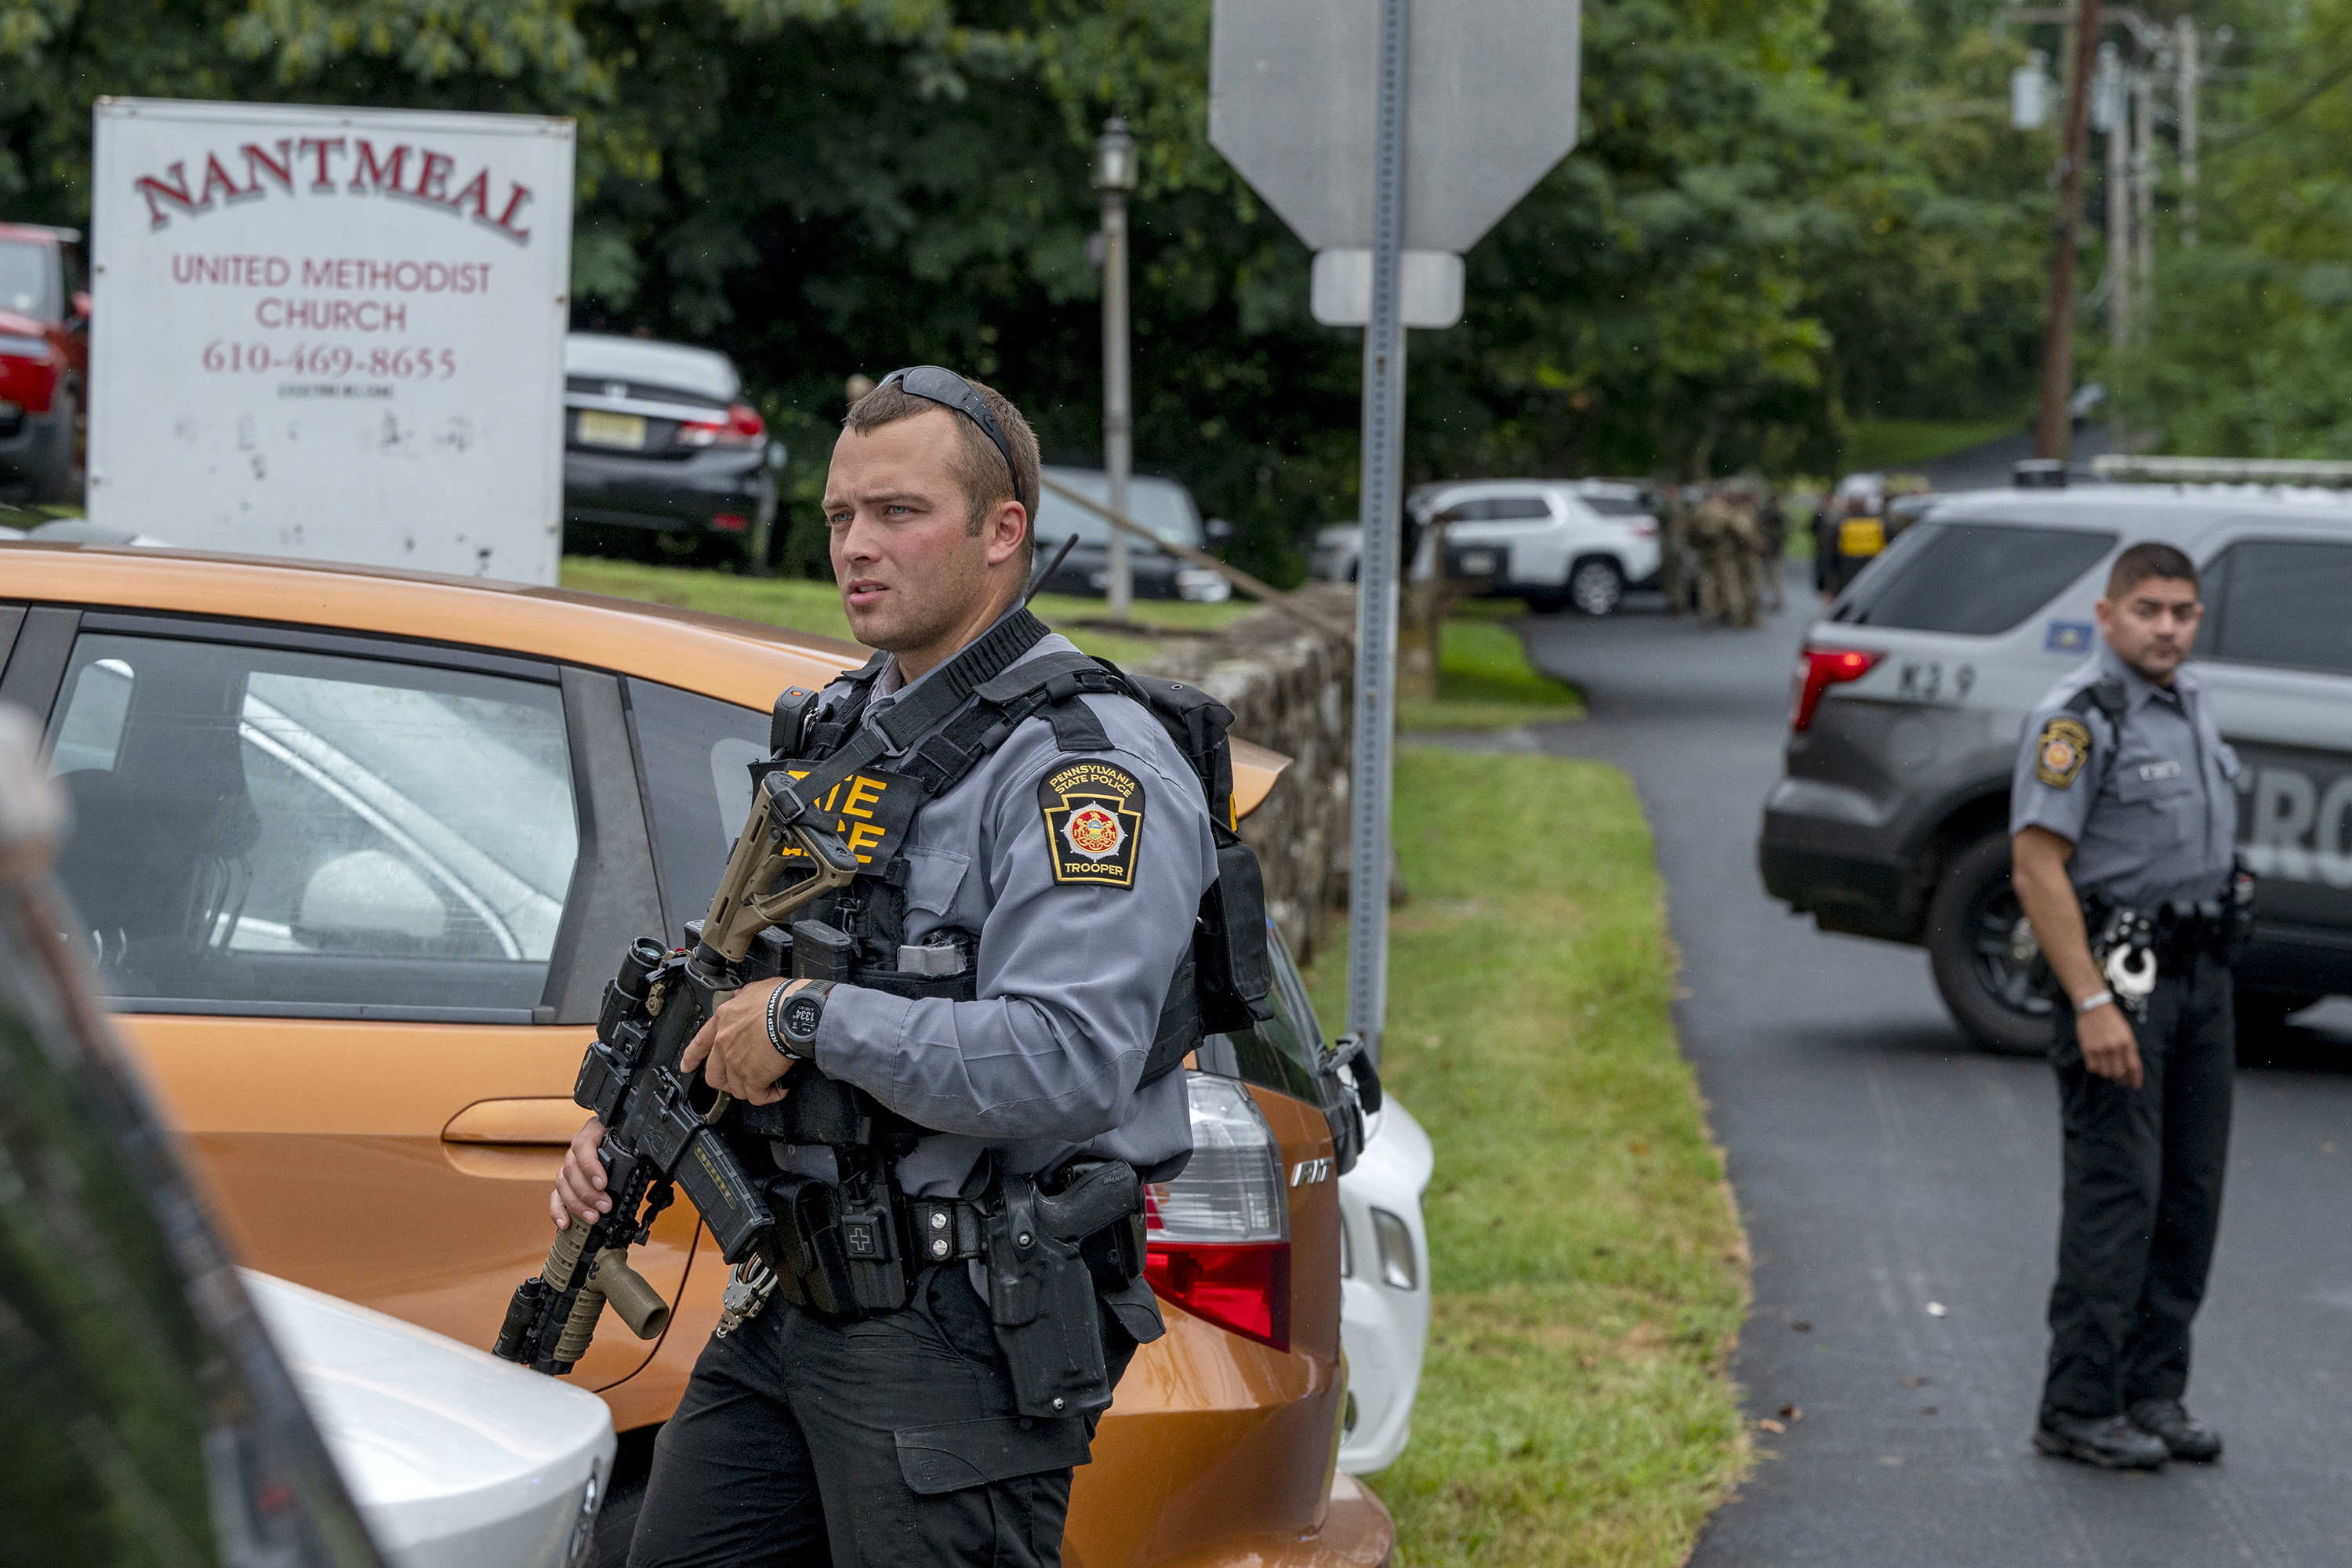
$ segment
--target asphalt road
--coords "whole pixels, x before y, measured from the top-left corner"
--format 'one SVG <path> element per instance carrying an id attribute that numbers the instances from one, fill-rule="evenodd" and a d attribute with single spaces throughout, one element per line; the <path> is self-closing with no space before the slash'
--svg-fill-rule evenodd
<path id="1" fill-rule="evenodd" d="M 2032 1447 L 2058 1207 L 2059 1140 L 2054 1087 L 2046 1066 L 1974 1052 L 1942 1012 L 1920 951 L 1820 932 L 1763 895 L 1753 855 L 1761 799 L 1779 772 L 1789 671 L 1811 609 L 1801 589 L 1790 612 L 1759 631 L 1705 631 L 1638 604 L 1607 621 L 1545 617 L 1522 626 L 1535 661 L 1587 692 L 1591 719 L 1512 738 L 1519 744 L 1612 762 L 1631 773 L 1654 829 L 1684 975 L 1676 1022 L 1705 1092 L 1754 1254 L 1755 1301 L 1735 1366 L 1753 1420 L 1797 1407 L 1783 1435 L 1759 1431 L 1756 1473 L 1711 1523 L 1693 1560 L 1697 1568 L 1807 1564 L 2341 1564 L 2352 1557 L 2352 1228 L 2345 1217 L 2352 1150 L 2352 1005 L 2335 1001 L 2308 1015 L 2297 1069 L 2242 1069 L 2219 1259 L 2198 1331 L 2190 1406 L 2225 1433 L 2225 1462 L 2146 1476 L 2108 1474 L 2036 1456 Z"/>

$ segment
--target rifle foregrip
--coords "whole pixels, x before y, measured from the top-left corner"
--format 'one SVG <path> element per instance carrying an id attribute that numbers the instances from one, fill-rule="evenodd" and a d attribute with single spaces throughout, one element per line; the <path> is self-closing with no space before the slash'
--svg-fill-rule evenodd
<path id="1" fill-rule="evenodd" d="M 604 1304 L 604 1292 L 592 1279 L 582 1283 L 549 1359 L 565 1367 L 576 1363 L 586 1352 Z M 577 1221 L 556 1236 L 541 1275 L 549 1292 L 559 1296 L 567 1289 L 576 1274 L 591 1225 Z"/>

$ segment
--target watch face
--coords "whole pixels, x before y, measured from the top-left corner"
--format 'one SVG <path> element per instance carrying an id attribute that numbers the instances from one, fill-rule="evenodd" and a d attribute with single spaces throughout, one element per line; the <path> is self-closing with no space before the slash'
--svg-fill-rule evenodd
<path id="1" fill-rule="evenodd" d="M 782 1009 L 782 1017 L 784 1033 L 788 1038 L 797 1041 L 804 1041 L 813 1037 L 822 1017 L 823 1006 L 819 998 L 799 995 L 787 1000 Z"/>

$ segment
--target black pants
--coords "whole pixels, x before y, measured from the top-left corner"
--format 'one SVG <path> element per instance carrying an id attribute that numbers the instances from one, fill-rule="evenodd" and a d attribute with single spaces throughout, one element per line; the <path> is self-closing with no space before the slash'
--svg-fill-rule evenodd
<path id="1" fill-rule="evenodd" d="M 2189 1327 L 2203 1295 L 2218 1228 L 2229 1132 L 2235 1058 L 2232 989 L 2229 971 L 2202 954 L 2159 977 L 2143 1019 L 2132 1020 L 2145 1078 L 2134 1090 L 2086 1070 L 2072 1012 L 2061 1003 L 2053 1052 L 2063 1127 L 2063 1198 L 2057 1274 L 2047 1312 L 2053 1337 L 2042 1411 L 2082 1416 L 2109 1416 L 2143 1399 L 2182 1397 L 2189 1367 Z"/>
<path id="2" fill-rule="evenodd" d="M 1076 1464 L 1087 1462 L 1093 1424 L 1087 1417 L 1020 1418 L 984 1306 L 961 1263 L 925 1271 L 910 1308 L 880 1318 L 835 1324 L 776 1302 L 749 1326 L 706 1347 L 677 1412 L 662 1431 L 629 1559 L 631 1568 L 807 1568 L 929 1563 L 1056 1568 Z M 1106 1312 L 1103 1325 L 1116 1378 L 1135 1347 Z"/>

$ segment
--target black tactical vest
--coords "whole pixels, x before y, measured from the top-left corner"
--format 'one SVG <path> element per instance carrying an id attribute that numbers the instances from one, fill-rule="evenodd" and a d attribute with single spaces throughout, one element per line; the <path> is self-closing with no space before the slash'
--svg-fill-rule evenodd
<path id="1" fill-rule="evenodd" d="M 1227 710 L 1213 698 L 1176 683 L 1139 681 L 1088 656 L 1068 651 L 1032 659 L 981 683 L 956 711 L 888 766 L 865 768 L 811 805 L 841 822 L 866 867 L 847 889 L 819 900 L 792 931 L 794 974 L 838 980 L 912 998 L 975 999 L 977 931 L 935 931 L 919 946 L 903 941 L 908 861 L 904 850 L 921 809 L 953 788 L 1030 718 L 1051 724 L 1060 751 L 1073 754 L 1109 751 L 1113 743 L 1083 696 L 1117 695 L 1139 702 L 1167 729 L 1202 783 L 1213 818 L 1221 873 L 1196 918 L 1195 936 L 1173 976 L 1140 1083 L 1150 1085 L 1174 1069 L 1209 1031 L 1242 1028 L 1269 1015 L 1263 884 L 1255 855 L 1234 831 Z M 835 755 L 858 731 L 888 655 L 877 655 L 821 708 L 807 703 L 797 715 L 780 707 L 774 767 L 801 774 Z"/>

